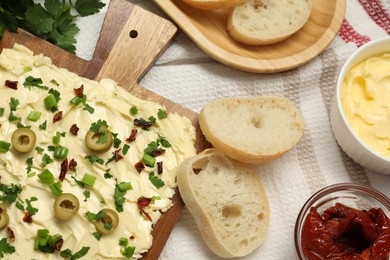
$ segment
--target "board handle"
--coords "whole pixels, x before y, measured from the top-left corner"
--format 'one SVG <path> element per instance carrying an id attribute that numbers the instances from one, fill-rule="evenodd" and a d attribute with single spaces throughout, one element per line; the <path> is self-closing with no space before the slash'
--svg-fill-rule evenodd
<path id="1" fill-rule="evenodd" d="M 121 86 L 128 90 L 132 88 L 135 83 L 139 82 L 144 75 L 173 40 L 178 28 L 171 22 L 124 0 L 111 0 L 109 4 L 108 8 L 94 54 L 83 76 L 89 78 L 98 80 L 106 77 L 115 79 Z"/>

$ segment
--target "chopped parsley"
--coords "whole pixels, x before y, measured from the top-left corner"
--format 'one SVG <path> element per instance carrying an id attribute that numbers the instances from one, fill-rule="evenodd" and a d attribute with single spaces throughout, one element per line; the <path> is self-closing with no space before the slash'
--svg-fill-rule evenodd
<path id="1" fill-rule="evenodd" d="M 29 199 L 25 199 L 26 203 L 27 204 L 26 209 L 30 214 L 31 216 L 35 215 L 38 211 L 38 209 L 32 206 L 31 203 L 38 200 L 36 197 L 32 197 L 28 200 Z"/>
<path id="2" fill-rule="evenodd" d="M 26 165 L 27 163 L 26 171 L 27 169 L 27 174 L 31 172 L 31 169 L 33 165 L 33 157 L 30 157 L 26 159 Z"/>
<path id="3" fill-rule="evenodd" d="M 4 256 L 4 254 L 11 254 L 15 252 L 15 247 L 10 245 L 7 241 L 7 239 L 6 238 L 2 238 L 0 241 L 0 257 L 3 258 Z"/>
<path id="4" fill-rule="evenodd" d="M 93 232 L 92 234 L 99 242 L 102 236 L 102 234 L 98 232 Z"/>
<path id="5" fill-rule="evenodd" d="M 159 109 L 157 115 L 160 120 L 163 119 L 167 118 L 168 115 L 166 111 Z"/>
<path id="6" fill-rule="evenodd" d="M 53 253 L 56 251 L 54 250 L 59 250 L 56 245 L 57 243 L 61 243 L 61 239 L 63 242 L 63 237 L 59 234 L 51 235 L 49 234 L 49 230 L 45 229 L 38 229 L 37 231 L 37 235 L 34 242 L 34 250 L 40 251 L 44 253 Z"/>
<path id="7" fill-rule="evenodd" d="M 46 90 L 50 89 L 48 87 L 43 85 L 43 82 L 41 78 L 35 78 L 31 76 L 28 76 L 23 84 L 25 87 L 31 90 L 31 87 L 35 87 L 41 89 Z"/>
<path id="8" fill-rule="evenodd" d="M 59 86 L 59 83 L 54 79 L 53 79 L 49 82 L 57 86 Z"/>
<path id="9" fill-rule="evenodd" d="M 5 108 L 0 108 L 0 116 L 1 118 L 4 114 Z"/>
<path id="10" fill-rule="evenodd" d="M 104 172 L 104 177 L 105 179 L 109 179 L 113 177 L 112 173 L 111 175 L 110 173 L 110 169 L 106 169 L 105 174 Z"/>
<path id="11" fill-rule="evenodd" d="M 154 172 L 150 172 L 149 175 L 149 179 L 153 185 L 157 188 L 160 188 L 164 186 L 165 184 L 159 177 L 154 174 Z"/>
<path id="12" fill-rule="evenodd" d="M 15 202 L 19 194 L 21 193 L 22 189 L 21 185 L 12 184 L 8 185 L 4 184 L 5 183 L 0 183 L 0 191 L 4 194 L 0 195 L 0 200 L 10 205 L 14 202 Z"/>
<path id="13" fill-rule="evenodd" d="M 104 163 L 104 160 L 95 155 L 87 155 L 86 154 L 85 159 L 88 159 L 91 164 L 96 163 L 100 164 L 101 165 L 105 164 Z"/>
<path id="14" fill-rule="evenodd" d="M 90 105 L 86 103 L 85 105 L 84 103 L 84 108 L 82 109 L 90 113 L 91 114 L 93 114 L 95 110 L 94 109 L 94 108 L 90 106 Z"/>
<path id="15" fill-rule="evenodd" d="M 138 108 L 136 106 L 132 106 L 129 111 L 129 113 L 133 116 L 137 115 L 138 113 Z"/>
<path id="16" fill-rule="evenodd" d="M 96 221 L 101 219 L 106 216 L 107 213 L 103 211 L 100 211 L 97 213 L 96 214 L 89 211 L 88 211 L 83 215 L 90 221 Z"/>
<path id="17" fill-rule="evenodd" d="M 115 185 L 114 197 L 116 209 L 118 212 L 122 212 L 123 210 L 123 204 L 124 204 L 126 200 L 125 195 L 128 190 L 132 189 L 132 186 L 130 182 L 122 182 L 120 183 Z"/>
<path id="18" fill-rule="evenodd" d="M 98 120 L 98 121 L 91 124 L 90 130 L 95 133 L 100 135 L 97 141 L 95 142 L 98 144 L 103 144 L 107 142 L 108 140 L 108 135 L 111 133 L 106 129 L 108 129 L 108 125 L 106 121 L 104 120 Z"/>
<path id="19" fill-rule="evenodd" d="M 11 96 L 9 104 L 11 111 L 15 111 L 17 110 L 17 106 L 20 104 L 19 100 L 12 97 Z"/>
<path id="20" fill-rule="evenodd" d="M 70 258 L 70 260 L 75 260 L 79 259 L 87 254 L 90 248 L 91 247 L 82 247 L 79 251 L 73 254 L 72 255 L 72 251 L 69 249 L 68 249 L 61 251 L 60 255 L 64 258 Z"/>
<path id="21" fill-rule="evenodd" d="M 46 120 L 41 124 L 39 125 L 39 129 L 42 130 L 46 130 L 47 126 L 47 120 Z"/>
<path id="22" fill-rule="evenodd" d="M 87 202 L 87 199 L 90 198 L 90 191 L 89 190 L 85 190 L 83 193 L 85 198 L 84 201 Z"/>
<path id="23" fill-rule="evenodd" d="M 127 258 L 132 258 L 135 251 L 135 247 L 126 246 L 125 248 L 120 250 L 121 254 Z"/>
<path id="24" fill-rule="evenodd" d="M 153 116 L 151 116 L 148 118 L 150 122 L 154 124 L 156 122 L 156 118 Z"/>
<path id="25" fill-rule="evenodd" d="M 45 154 L 44 154 L 42 158 L 42 161 L 41 166 L 44 167 L 53 162 L 53 159 L 49 156 L 51 155 Z"/>
<path id="26" fill-rule="evenodd" d="M 120 145 L 122 141 L 118 138 L 117 139 L 118 133 L 112 133 L 113 138 L 114 136 L 113 144 L 114 148 L 119 148 Z"/>
<path id="27" fill-rule="evenodd" d="M 55 98 L 57 102 L 57 103 L 61 100 L 60 93 L 60 92 L 52 88 L 47 92 L 54 95 L 52 96 L 56 97 Z"/>
<path id="28" fill-rule="evenodd" d="M 9 143 L 5 141 L 0 141 L 0 153 L 4 153 L 8 152 L 11 146 L 11 143 Z"/>

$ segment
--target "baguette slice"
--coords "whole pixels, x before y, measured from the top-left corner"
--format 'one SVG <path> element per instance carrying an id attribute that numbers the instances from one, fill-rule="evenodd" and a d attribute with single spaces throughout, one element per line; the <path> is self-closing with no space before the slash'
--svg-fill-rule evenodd
<path id="1" fill-rule="evenodd" d="M 267 196 L 261 182 L 254 171 L 247 165 L 240 164 L 214 149 L 208 149 L 197 155 L 184 161 L 178 169 L 178 185 L 180 193 L 190 213 L 194 218 L 203 239 L 209 248 L 218 256 L 228 258 L 245 256 L 255 250 L 264 240 L 268 232 L 270 212 Z"/>
<path id="2" fill-rule="evenodd" d="M 229 8 L 236 6 L 246 1 L 247 0 L 181 0 L 187 4 L 199 9 L 208 10 L 220 9 Z"/>
<path id="3" fill-rule="evenodd" d="M 265 45 L 275 43 L 285 39 L 300 29 L 308 21 L 312 7 L 312 0 L 247 0 L 246 2 L 234 8 L 228 18 L 227 29 L 234 40 L 250 45 Z"/>
<path id="4" fill-rule="evenodd" d="M 218 150 L 224 153 L 230 157 L 241 162 L 255 164 L 265 162 L 276 158 L 282 155 L 294 147 L 302 137 L 304 126 L 302 117 L 300 113 L 293 103 L 287 99 L 281 97 L 261 96 L 263 97 L 245 98 L 230 98 L 217 100 L 209 103 L 201 110 L 199 117 L 199 123 L 202 131 L 208 141 Z"/>

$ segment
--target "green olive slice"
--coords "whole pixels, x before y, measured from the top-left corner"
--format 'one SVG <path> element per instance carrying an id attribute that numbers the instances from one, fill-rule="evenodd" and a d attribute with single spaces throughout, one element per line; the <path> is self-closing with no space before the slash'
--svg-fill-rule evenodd
<path id="1" fill-rule="evenodd" d="M 78 198 L 74 195 L 70 193 L 61 193 L 56 199 L 53 206 L 55 215 L 58 219 L 65 220 L 67 220 L 71 218 L 78 212 L 80 204 Z"/>
<path id="2" fill-rule="evenodd" d="M 106 213 L 103 217 L 98 220 L 95 221 L 95 226 L 98 232 L 105 234 L 109 233 L 115 230 L 117 227 L 119 223 L 119 217 L 116 211 L 113 210 L 108 208 L 106 208 L 101 210 L 100 209 L 99 213 L 103 212 Z"/>
<path id="3" fill-rule="evenodd" d="M 113 142 L 113 138 L 111 132 L 105 127 L 101 126 L 100 129 L 99 133 L 96 133 L 91 130 L 88 131 L 85 137 L 85 142 L 87 147 L 91 150 L 95 152 L 104 152 L 108 151 L 111 147 Z M 107 136 L 107 140 L 104 141 L 106 142 L 100 142 L 98 141 L 100 137 L 101 137 L 103 132 L 105 132 Z"/>
<path id="4" fill-rule="evenodd" d="M 33 130 L 32 130 L 28 128 L 18 128 L 18 129 L 14 131 L 12 135 L 11 140 L 12 145 L 15 150 L 22 153 L 26 153 L 31 151 L 34 149 L 36 141 L 36 136 Z"/>
<path id="5" fill-rule="evenodd" d="M 2 230 L 7 226 L 9 222 L 9 218 L 6 208 L 2 203 L 0 206 L 0 230 Z"/>

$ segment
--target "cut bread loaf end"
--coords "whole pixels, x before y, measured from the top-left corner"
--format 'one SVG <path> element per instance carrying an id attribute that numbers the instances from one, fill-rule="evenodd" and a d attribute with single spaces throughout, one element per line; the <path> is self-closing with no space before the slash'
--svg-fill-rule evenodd
<path id="1" fill-rule="evenodd" d="M 203 239 L 210 249 L 218 256 L 228 258 L 245 256 L 251 253 L 262 244 L 268 232 L 270 212 L 267 196 L 260 180 L 254 171 L 246 165 L 236 162 L 214 149 L 208 149 L 197 155 L 184 161 L 178 169 L 178 185 L 180 193 L 190 213 L 194 218 Z"/>
<path id="2" fill-rule="evenodd" d="M 303 135 L 304 126 L 303 119 L 299 111 L 291 101 L 285 98 L 279 97 L 264 96 L 252 98 L 229 98 L 216 100 L 207 104 L 201 111 L 199 117 L 199 121 L 200 127 L 207 140 L 218 150 L 224 153 L 230 157 L 241 162 L 253 164 L 257 164 L 271 160 L 281 156 L 287 152 L 297 144 Z"/>
<path id="3" fill-rule="evenodd" d="M 279 42 L 285 39 L 302 28 L 309 18 L 312 7 L 312 0 L 246 0 L 246 2 L 233 8 L 228 18 L 227 27 L 229 34 L 237 41 L 250 45 L 265 45 Z"/>
<path id="4" fill-rule="evenodd" d="M 246 1 L 247 0 L 181 0 L 187 4 L 199 9 L 207 10 L 222 9 L 230 8 L 238 5 Z"/>

